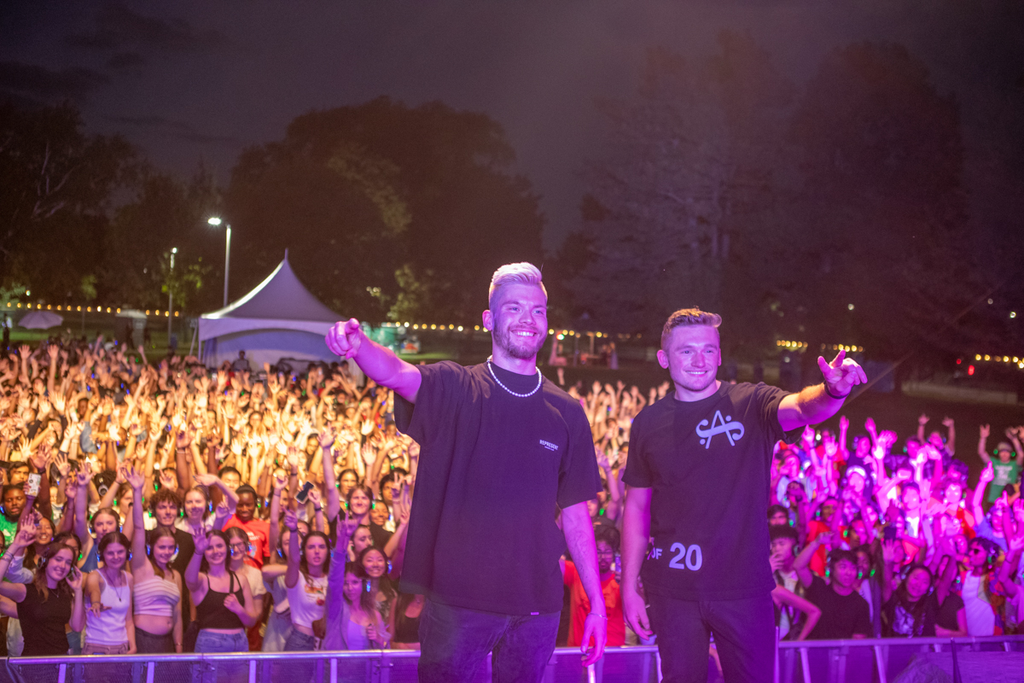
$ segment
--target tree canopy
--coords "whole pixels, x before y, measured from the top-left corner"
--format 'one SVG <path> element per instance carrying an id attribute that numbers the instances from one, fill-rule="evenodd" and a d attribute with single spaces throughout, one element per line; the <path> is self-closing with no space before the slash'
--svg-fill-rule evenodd
<path id="1" fill-rule="evenodd" d="M 472 322 L 486 305 L 485 284 L 496 267 L 508 261 L 540 259 L 543 220 L 528 181 L 509 172 L 515 156 L 499 125 L 483 114 L 457 111 L 437 102 L 411 108 L 383 97 L 364 104 L 308 113 L 293 119 L 282 140 L 246 150 L 235 167 L 226 196 L 227 214 L 235 226 L 240 257 L 236 295 L 266 275 L 288 247 L 291 260 L 311 291 L 340 313 L 372 320 L 435 320 L 439 322 Z"/>

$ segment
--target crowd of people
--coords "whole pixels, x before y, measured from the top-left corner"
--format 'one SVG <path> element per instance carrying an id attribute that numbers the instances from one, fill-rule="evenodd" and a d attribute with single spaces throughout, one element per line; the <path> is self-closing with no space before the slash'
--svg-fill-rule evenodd
<path id="1" fill-rule="evenodd" d="M 425 596 L 399 592 L 419 454 L 419 445 L 395 429 L 393 393 L 359 378 L 345 362 L 295 375 L 226 366 L 208 371 L 192 356 L 149 363 L 143 350 L 104 343 L 101 337 L 93 343 L 67 341 L 20 347 L 0 361 L 0 474 L 4 482 L 0 503 L 2 646 L 8 656 L 416 648 Z M 844 417 L 837 434 L 808 428 L 775 448 L 769 518 L 777 619 L 782 639 L 994 635 L 1015 632 L 1024 617 L 1021 552 L 1024 547 L 1024 502 L 1018 497 L 1024 427 L 1011 428 L 994 448 L 989 427 L 981 425 L 976 454 L 958 446 L 952 419 L 930 433 L 925 415 L 905 440 L 868 422 L 854 438 Z M 604 490 L 590 505 L 608 621 L 608 646 L 635 644 L 639 640 L 624 622 L 618 581 L 624 473 L 633 416 L 668 393 L 668 382 L 646 393 L 622 384 L 566 387 L 589 418 Z M 579 647 L 585 616 L 592 611 L 570 557 L 561 564 L 567 593 L 562 644 Z M 965 458 L 985 461 L 979 481 L 969 483 Z"/>

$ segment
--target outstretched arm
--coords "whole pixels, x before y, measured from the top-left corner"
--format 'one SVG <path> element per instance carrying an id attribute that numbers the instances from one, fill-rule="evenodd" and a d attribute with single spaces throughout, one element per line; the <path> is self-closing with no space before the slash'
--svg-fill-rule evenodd
<path id="1" fill-rule="evenodd" d="M 133 525 L 131 536 L 132 549 L 131 556 L 131 568 L 137 577 L 148 562 L 146 551 L 146 533 L 144 521 L 144 501 L 143 488 L 145 484 L 145 477 L 143 473 L 137 471 L 133 468 L 129 468 L 126 472 L 126 477 L 133 490 L 133 500 L 131 514 Z"/>
<path id="2" fill-rule="evenodd" d="M 326 337 L 326 342 L 331 351 L 337 355 L 354 360 L 368 377 L 378 384 L 392 389 L 411 403 L 415 402 L 422 380 L 418 368 L 402 360 L 391 351 L 367 338 L 361 329 L 358 321 L 354 318 L 347 321 L 335 323 Z"/>
<path id="3" fill-rule="evenodd" d="M 986 424 L 979 425 L 979 431 L 978 454 L 982 461 L 986 463 L 991 462 L 991 458 L 987 452 L 987 439 L 990 434 L 990 425 Z"/>
<path id="4" fill-rule="evenodd" d="M 818 363 L 823 375 L 824 384 L 807 387 L 798 393 L 787 395 L 780 403 L 778 410 L 778 419 L 783 429 L 787 431 L 811 424 L 817 424 L 833 416 L 842 406 L 845 399 L 856 385 L 867 382 L 865 371 L 854 360 L 845 358 L 845 351 L 840 351 L 830 364 L 819 356 Z"/>
<path id="5" fill-rule="evenodd" d="M 984 517 L 982 503 L 987 486 L 994 478 L 994 467 L 992 462 L 989 462 L 980 474 L 978 483 L 973 492 L 971 503 L 971 510 L 974 516 L 976 522 L 981 521 Z"/>

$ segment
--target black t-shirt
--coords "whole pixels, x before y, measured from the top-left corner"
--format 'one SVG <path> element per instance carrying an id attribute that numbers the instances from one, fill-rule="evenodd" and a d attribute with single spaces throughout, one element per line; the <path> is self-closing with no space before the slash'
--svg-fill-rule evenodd
<path id="1" fill-rule="evenodd" d="M 961 597 L 953 593 L 949 594 L 940 607 L 936 595 L 933 591 L 916 603 L 903 602 L 894 594 L 882 608 L 882 637 L 936 637 L 936 625 L 951 631 L 958 630 L 957 612 L 964 607 Z"/>
<path id="2" fill-rule="evenodd" d="M 855 591 L 845 596 L 837 593 L 819 577 L 814 574 L 812 585 L 806 589 L 805 597 L 822 610 L 821 616 L 808 638 L 824 640 L 851 639 L 855 634 L 871 637 L 873 633 L 869 606 L 866 600 Z"/>
<path id="3" fill-rule="evenodd" d="M 512 615 L 559 612 L 562 604 L 562 580 L 558 560 L 565 548 L 564 536 L 555 523 L 556 510 L 595 498 L 601 486 L 589 424 L 580 404 L 545 378 L 540 392 L 525 398 L 514 396 L 494 382 L 485 364 L 465 368 L 450 361 L 419 367 L 423 379 L 415 405 L 396 398 L 396 425 L 420 444 L 421 453 L 402 578 L 402 592 L 428 595 L 441 602 L 455 606 Z M 491 366 L 504 385 L 516 393 L 527 393 L 537 386 L 537 376 L 519 375 Z"/>
<path id="4" fill-rule="evenodd" d="M 22 655 L 28 657 L 67 655 L 69 647 L 65 627 L 69 623 L 72 613 L 72 597 L 70 589 L 65 588 L 62 595 L 55 590 L 49 590 L 47 600 L 43 602 L 42 597 L 35 585 L 31 583 L 25 585 L 26 591 L 25 599 L 16 606 L 24 637 L 24 647 Z"/>
<path id="5" fill-rule="evenodd" d="M 775 585 L 769 565 L 769 536 L 765 511 L 769 504 L 770 464 L 774 443 L 785 436 L 778 419 L 778 405 L 787 392 L 762 384 L 723 384 L 713 396 L 694 402 L 679 402 L 671 394 L 640 411 L 631 427 L 629 454 L 623 481 L 632 487 L 652 488 L 650 533 L 654 544 L 647 556 L 641 574 L 646 592 L 687 600 L 732 600 L 767 595 Z"/>

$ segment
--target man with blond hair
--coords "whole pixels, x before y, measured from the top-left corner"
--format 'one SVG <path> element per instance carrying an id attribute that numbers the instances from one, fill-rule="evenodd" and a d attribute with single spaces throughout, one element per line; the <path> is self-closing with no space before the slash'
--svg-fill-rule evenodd
<path id="1" fill-rule="evenodd" d="M 396 393 L 396 423 L 420 444 L 421 452 L 402 578 L 402 592 L 427 595 L 428 601 L 420 623 L 419 681 L 446 683 L 474 680 L 488 653 L 492 653 L 492 680 L 512 683 L 540 681 L 555 644 L 562 601 L 562 582 L 559 560 L 567 544 L 591 604 L 583 635 L 584 664 L 596 661 L 605 646 L 607 616 L 599 577 L 593 529 L 586 504 L 601 487 L 589 425 L 581 406 L 541 374 L 535 362 L 547 335 L 547 296 L 539 269 L 529 263 L 505 264 L 494 273 L 481 322 L 492 335 L 492 356 L 484 363 L 466 368 L 450 361 L 415 367 L 368 339 L 355 319 L 337 323 L 327 336 L 327 345 L 339 356 L 354 359 L 367 376 Z M 551 511 L 561 508 L 562 531 L 557 527 Z"/>
<path id="2" fill-rule="evenodd" d="M 841 351 L 831 363 L 818 359 L 824 382 L 793 394 L 762 384 L 729 384 L 715 379 L 721 360 L 719 331 L 722 317 L 694 308 L 675 311 L 664 324 L 658 363 L 669 372 L 675 390 L 640 412 L 632 424 L 625 478 L 627 493 L 623 522 L 622 585 L 624 617 L 643 639 L 656 632 L 664 681 L 703 683 L 707 680 L 709 639 L 712 632 L 726 682 L 772 681 L 774 666 L 774 610 L 770 593 L 775 586 L 769 563 L 769 532 L 765 514 L 769 504 L 770 470 L 773 448 L 786 432 L 823 421 L 838 412 L 854 385 L 867 381 L 863 370 Z M 641 576 L 649 610 L 637 583 Z"/>

